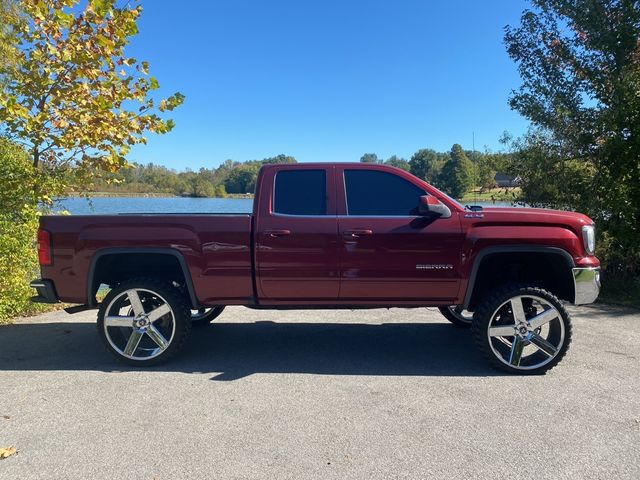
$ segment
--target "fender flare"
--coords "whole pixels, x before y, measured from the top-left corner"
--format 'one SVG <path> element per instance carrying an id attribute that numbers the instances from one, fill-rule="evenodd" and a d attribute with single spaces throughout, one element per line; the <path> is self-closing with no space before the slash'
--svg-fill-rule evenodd
<path id="1" fill-rule="evenodd" d="M 484 258 L 490 255 L 505 253 L 548 253 L 561 256 L 569 269 L 575 268 L 575 263 L 573 257 L 564 249 L 557 247 L 530 245 L 517 245 L 513 246 L 504 246 L 488 247 L 481 250 L 475 258 L 463 303 L 464 308 L 468 307 L 473 293 L 478 272 Z"/>
<path id="2" fill-rule="evenodd" d="M 198 307 L 200 303 L 197 298 L 193 284 L 190 271 L 183 255 L 177 250 L 170 248 L 138 248 L 116 247 L 111 247 L 98 250 L 93 254 L 89 270 L 87 282 L 87 297 L 89 308 L 96 308 L 97 303 L 93 294 L 95 273 L 96 266 L 100 258 L 110 255 L 129 254 L 151 254 L 168 255 L 174 257 L 178 262 L 184 276 L 187 289 L 192 307 Z"/>

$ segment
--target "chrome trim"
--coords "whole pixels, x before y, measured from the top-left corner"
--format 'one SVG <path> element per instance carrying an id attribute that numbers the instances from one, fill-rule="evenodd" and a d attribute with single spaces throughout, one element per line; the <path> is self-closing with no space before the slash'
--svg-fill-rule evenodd
<path id="1" fill-rule="evenodd" d="M 357 218 L 383 218 L 396 219 L 401 218 L 412 219 L 425 218 L 424 216 L 416 215 L 338 215 L 334 214 L 320 215 L 300 215 L 279 213 L 275 212 L 271 212 L 270 216 L 283 217 L 312 218 L 336 218 L 340 219 Z"/>
<path id="2" fill-rule="evenodd" d="M 600 278 L 600 267 L 591 267 L 587 268 L 573 268 L 574 288 L 575 294 L 573 303 L 576 305 L 580 305 L 593 303 L 598 297 L 601 285 Z"/>
<path id="3" fill-rule="evenodd" d="M 361 218 L 381 218 L 396 219 L 401 218 L 412 219 L 425 218 L 424 216 L 416 215 L 412 215 L 406 214 L 408 215 L 337 215 L 338 219 Z"/>
<path id="4" fill-rule="evenodd" d="M 288 214 L 276 212 L 271 212 L 270 216 L 280 217 L 284 217 L 305 218 L 335 218 L 336 216 L 335 214 L 315 215 L 308 215 Z"/>

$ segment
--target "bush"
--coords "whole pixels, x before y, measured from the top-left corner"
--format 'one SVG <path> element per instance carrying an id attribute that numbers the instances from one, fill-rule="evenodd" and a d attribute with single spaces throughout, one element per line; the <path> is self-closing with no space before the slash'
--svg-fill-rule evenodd
<path id="1" fill-rule="evenodd" d="M 38 224 L 37 196 L 33 187 L 36 174 L 26 153 L 22 148 L 0 137 L 0 323 L 6 323 L 8 319 L 45 310 L 50 306 L 32 304 L 28 299 L 35 293 L 29 286 L 29 282 L 37 276 L 38 270 L 37 252 L 35 246 L 35 241 Z"/>
<path id="2" fill-rule="evenodd" d="M 39 269 L 37 254 L 35 247 L 35 238 L 38 225 L 38 212 L 32 207 L 27 206 L 18 214 L 0 214 L 0 323 L 5 323 L 13 317 L 31 314 L 48 309 L 51 306 L 34 304 L 29 301 L 30 297 L 36 293 L 28 284 L 37 276 Z"/>

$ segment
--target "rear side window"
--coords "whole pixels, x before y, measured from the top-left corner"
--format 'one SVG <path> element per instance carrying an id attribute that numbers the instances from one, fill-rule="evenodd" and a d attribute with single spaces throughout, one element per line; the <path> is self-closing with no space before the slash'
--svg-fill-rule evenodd
<path id="1" fill-rule="evenodd" d="M 326 174 L 325 170 L 282 170 L 276 174 L 274 198 L 274 212 L 277 213 L 295 215 L 326 215 L 327 208 L 326 187 Z"/>
<path id="2" fill-rule="evenodd" d="M 344 170 L 348 215 L 373 216 L 407 216 L 416 214 L 420 196 L 425 195 L 425 191 L 408 181 L 396 175 L 387 172 L 372 170 Z"/>

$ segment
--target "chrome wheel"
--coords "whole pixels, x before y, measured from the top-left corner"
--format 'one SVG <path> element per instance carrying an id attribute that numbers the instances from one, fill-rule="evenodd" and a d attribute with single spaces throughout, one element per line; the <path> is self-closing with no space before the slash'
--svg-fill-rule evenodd
<path id="1" fill-rule="evenodd" d="M 202 308 L 195 310 L 191 309 L 191 318 L 192 322 L 196 322 L 204 320 L 209 314 L 211 312 L 212 308 Z"/>
<path id="2" fill-rule="evenodd" d="M 205 325 L 217 318 L 224 310 L 226 306 L 216 306 L 212 307 L 208 307 L 202 308 L 195 310 L 191 309 L 191 323 L 196 326 L 200 326 Z"/>
<path id="3" fill-rule="evenodd" d="M 472 330 L 477 346 L 493 367 L 510 373 L 527 374 L 543 374 L 558 364 L 566 354 L 571 342 L 572 333 L 571 318 L 561 301 L 551 293 L 541 288 L 514 284 L 501 287 L 486 297 L 477 307 L 474 312 Z"/>
<path id="4" fill-rule="evenodd" d="M 130 288 L 115 295 L 109 302 L 104 310 L 104 315 L 102 324 L 105 338 L 112 349 L 126 359 L 137 361 L 144 361 L 153 359 L 159 356 L 169 348 L 173 341 L 176 333 L 176 314 L 167 300 L 157 292 L 143 288 Z"/>
<path id="5" fill-rule="evenodd" d="M 442 315 L 453 324 L 460 327 L 468 328 L 472 325 L 473 317 L 473 312 L 464 309 L 462 305 L 452 305 L 444 307 L 438 307 Z"/>
<path id="6" fill-rule="evenodd" d="M 521 370 L 532 370 L 541 369 L 554 360 L 563 348 L 565 340 L 565 323 L 561 313 L 550 301 L 536 295 L 517 295 L 499 305 L 492 314 L 486 333 L 489 345 L 496 359 L 512 369 Z"/>

